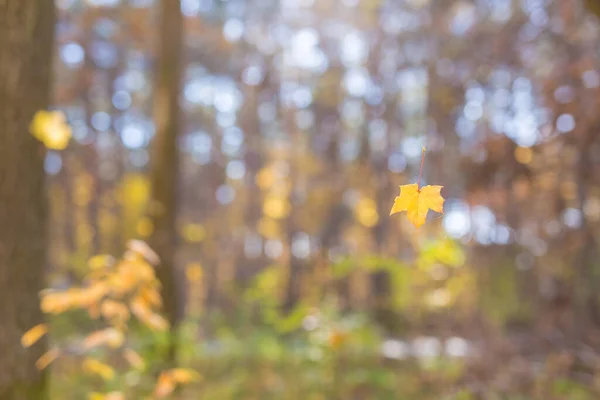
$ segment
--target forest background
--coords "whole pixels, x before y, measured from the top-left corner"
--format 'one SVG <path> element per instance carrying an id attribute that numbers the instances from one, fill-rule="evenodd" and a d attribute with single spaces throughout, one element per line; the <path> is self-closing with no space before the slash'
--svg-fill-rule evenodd
<path id="1" fill-rule="evenodd" d="M 592 399 L 600 397 L 600 263 L 598 242 L 600 233 L 600 2 L 593 0 L 56 0 L 0 0 L 0 355 L 0 399 L 127 399 L 169 397 L 184 399 Z M 431 212 L 426 223 L 416 230 L 404 214 L 388 216 L 401 186 L 419 181 L 424 185 L 443 185 L 444 214 Z M 427 149 L 421 175 L 422 147 Z"/>

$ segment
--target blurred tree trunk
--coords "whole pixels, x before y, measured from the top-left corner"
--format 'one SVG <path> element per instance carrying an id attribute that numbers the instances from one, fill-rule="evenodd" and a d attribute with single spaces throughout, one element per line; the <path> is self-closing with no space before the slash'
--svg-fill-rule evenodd
<path id="1" fill-rule="evenodd" d="M 584 3 L 588 11 L 595 15 L 595 16 L 600 17 L 600 0 L 584 0 Z"/>
<path id="2" fill-rule="evenodd" d="M 25 350 L 20 344 L 20 336 L 30 328 L 42 322 L 43 318 L 39 305 L 38 293 L 44 286 L 44 269 L 47 246 L 46 224 L 47 220 L 47 202 L 44 184 L 44 170 L 45 148 L 29 132 L 29 125 L 35 112 L 48 107 L 50 96 L 50 80 L 55 18 L 54 2 L 50 1 L 28 0 L 2 0 L 0 6 L 0 283 L 0 399 L 39 399 L 45 396 L 45 374 L 37 370 L 34 363 L 45 352 L 46 344 L 43 340 L 31 348 Z"/>
<path id="3" fill-rule="evenodd" d="M 176 336 L 180 313 L 179 296 L 176 283 L 175 256 L 177 237 L 176 225 L 179 159 L 178 152 L 178 134 L 180 127 L 180 115 L 179 96 L 181 83 L 183 23 L 179 0 L 161 0 L 159 4 L 159 32 L 155 78 L 153 113 L 156 128 L 151 161 L 151 178 L 152 192 L 149 212 L 154 224 L 154 231 L 150 240 L 150 244 L 160 257 L 160 264 L 157 270 L 157 275 L 162 285 L 162 291 L 165 313 L 171 325 L 171 337 L 168 356 L 169 361 L 175 361 L 177 342 Z"/>

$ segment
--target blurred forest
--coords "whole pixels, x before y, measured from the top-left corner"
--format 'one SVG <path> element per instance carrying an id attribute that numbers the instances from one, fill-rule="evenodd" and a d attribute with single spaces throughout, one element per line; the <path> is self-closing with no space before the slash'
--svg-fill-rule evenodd
<path id="1" fill-rule="evenodd" d="M 139 399 L 171 395 L 175 399 L 512 399 L 596 399 L 600 397 L 600 6 L 598 0 L 58 0 L 0 0 L 0 355 L 0 399 Z M 86 302 L 87 313 L 40 305 L 40 294 L 95 286 L 99 264 L 112 265 L 107 256 L 131 261 L 136 253 L 134 275 L 143 283 L 146 263 L 152 264 L 161 287 L 162 313 L 170 328 L 131 305 L 131 313 L 155 331 L 135 326 L 126 329 Z M 117 374 L 82 359 L 78 343 L 101 321 L 131 334 L 126 341 L 149 366 L 186 367 L 169 375 L 172 383 L 190 383 L 182 389 L 160 391 L 168 380 L 156 368 L 129 368 L 100 347 L 92 354 Z M 416 230 L 403 214 L 388 216 L 400 185 L 418 182 L 423 146 L 426 151 L 421 183 L 443 185 L 444 214 L 430 213 L 426 224 Z M 46 320 L 51 328 L 49 337 L 26 349 L 18 343 L 24 332 Z M 58 344 L 67 349 L 44 373 L 34 365 L 41 355 Z M 67 120 L 55 120 L 39 110 L 61 111 Z M 58 124 L 46 135 L 34 133 L 49 123 Z M 115 281 L 133 279 L 122 270 Z M 198 380 L 182 373 L 196 370 Z"/>

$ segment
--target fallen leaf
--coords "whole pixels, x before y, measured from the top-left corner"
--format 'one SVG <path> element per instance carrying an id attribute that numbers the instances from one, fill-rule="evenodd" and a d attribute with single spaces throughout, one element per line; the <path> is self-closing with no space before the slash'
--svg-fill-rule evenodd
<path id="1" fill-rule="evenodd" d="M 396 197 L 390 215 L 407 210 L 407 216 L 410 222 L 416 227 L 422 226 L 425 222 L 427 214 L 430 209 L 436 212 L 443 213 L 443 209 L 444 199 L 441 195 L 441 190 L 443 186 L 434 185 L 430 185 L 419 188 L 417 184 L 400 185 L 400 195 Z"/>

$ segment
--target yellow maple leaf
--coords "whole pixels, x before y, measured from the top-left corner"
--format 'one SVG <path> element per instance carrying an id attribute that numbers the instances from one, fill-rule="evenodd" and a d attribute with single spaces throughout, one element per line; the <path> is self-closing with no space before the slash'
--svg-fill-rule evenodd
<path id="1" fill-rule="evenodd" d="M 423 147 L 418 181 L 416 184 L 400 185 L 400 195 L 396 197 L 392 208 L 390 212 L 390 215 L 407 210 L 407 216 L 410 222 L 417 228 L 425 223 L 427 214 L 429 209 L 443 214 L 443 209 L 444 199 L 441 195 L 441 190 L 444 186 L 435 185 L 431 185 L 420 187 L 421 178 L 423 170 L 426 148 Z"/>
<path id="2" fill-rule="evenodd" d="M 441 190 L 443 186 L 435 185 L 430 185 L 419 188 L 418 184 L 410 184 L 400 186 L 400 195 L 395 198 L 394 204 L 391 210 L 390 215 L 407 210 L 407 216 L 410 222 L 414 224 L 417 228 L 424 224 L 426 219 L 427 214 L 430 209 L 436 212 L 443 213 L 443 209 L 444 199 L 441 195 Z"/>

